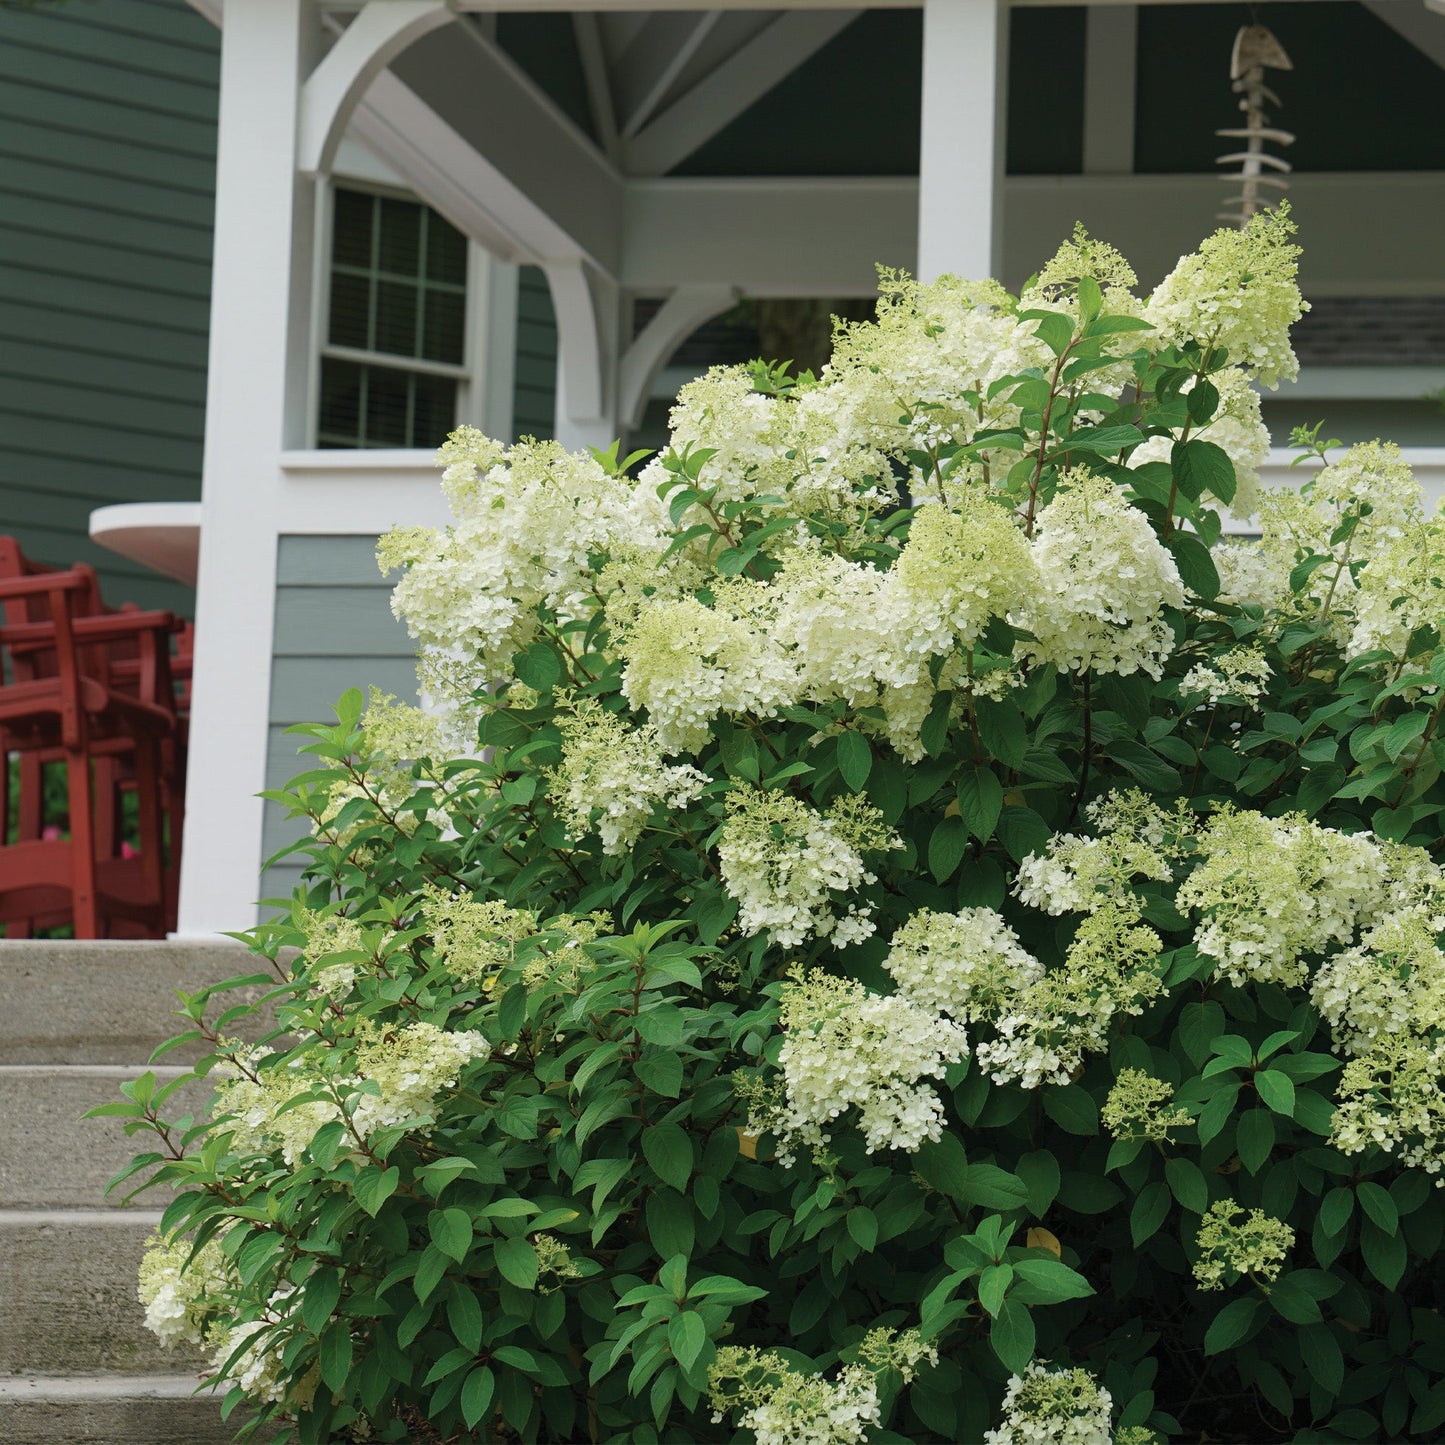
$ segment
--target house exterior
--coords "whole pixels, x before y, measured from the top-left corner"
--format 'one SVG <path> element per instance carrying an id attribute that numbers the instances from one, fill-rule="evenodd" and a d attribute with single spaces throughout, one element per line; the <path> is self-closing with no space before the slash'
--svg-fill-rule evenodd
<path id="1" fill-rule="evenodd" d="M 446 521 L 429 454 L 438 428 L 466 419 L 502 436 L 551 432 L 572 447 L 656 433 L 660 400 L 706 360 L 741 298 L 861 300 L 873 292 L 875 263 L 1023 280 L 1079 219 L 1130 257 L 1147 283 L 1213 227 L 1223 195 L 1213 130 L 1233 120 L 1227 61 L 1241 8 L 1229 3 L 1043 6 L 1019 0 L 887 0 L 864 9 L 850 4 L 599 0 L 576 12 L 542 0 L 248 0 L 74 0 L 58 9 L 0 12 L 0 105 L 18 120 L 24 160 L 0 161 L 6 309 L 32 320 L 1 325 L 19 422 L 0 452 L 0 528 L 106 500 L 200 499 L 198 648 L 180 934 L 205 936 L 252 921 L 260 860 L 287 841 L 287 827 L 252 796 L 294 769 L 289 723 L 313 719 L 349 684 L 410 692 L 409 652 L 370 556 L 375 534 L 396 523 Z M 1411 446 L 1429 484 L 1445 473 L 1445 415 L 1426 394 L 1445 383 L 1445 19 L 1432 0 L 1281 0 L 1266 16 L 1296 63 L 1273 81 L 1297 138 L 1290 194 L 1305 244 L 1301 382 L 1265 403 L 1275 434 L 1323 416 L 1347 440 L 1382 433 Z M 95 378 L 78 426 L 66 428 L 80 376 Z M 133 569 L 126 577 L 141 600 L 172 600 Z M 285 893 L 296 869 L 270 871 L 263 892 Z M 48 284 L 66 291 L 38 305 L 25 298 Z"/>

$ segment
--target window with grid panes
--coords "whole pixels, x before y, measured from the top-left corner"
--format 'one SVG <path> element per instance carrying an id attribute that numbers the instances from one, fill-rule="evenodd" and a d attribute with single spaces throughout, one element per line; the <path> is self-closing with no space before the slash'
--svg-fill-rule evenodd
<path id="1" fill-rule="evenodd" d="M 468 378 L 465 360 L 467 242 L 464 236 L 436 213 L 420 203 L 339 187 L 334 192 L 328 319 L 321 359 L 317 444 L 323 448 L 427 448 L 439 445 L 456 424 L 458 386 Z"/>

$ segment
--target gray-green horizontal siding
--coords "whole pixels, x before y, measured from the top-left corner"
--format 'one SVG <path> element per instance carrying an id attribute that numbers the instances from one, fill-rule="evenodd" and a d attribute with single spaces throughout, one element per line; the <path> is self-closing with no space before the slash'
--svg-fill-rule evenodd
<path id="1" fill-rule="evenodd" d="M 390 610 L 391 581 L 380 576 L 375 560 L 375 539 L 362 536 L 293 536 L 279 538 L 273 655 L 270 698 L 266 788 L 277 789 L 312 763 L 297 751 L 310 740 L 285 730 L 296 723 L 333 721 L 335 701 L 350 687 L 365 692 L 373 686 L 406 702 L 416 702 L 413 644 Z M 263 827 L 263 861 L 306 832 L 305 825 L 286 819 L 280 805 L 267 802 Z M 289 859 L 264 872 L 261 897 L 287 896 L 300 877 L 300 863 Z"/>
<path id="2" fill-rule="evenodd" d="M 114 503 L 199 498 L 204 417 L 219 59 L 219 32 L 182 0 L 75 0 L 63 5 L 0 8 L 0 531 L 14 533 L 32 556 L 55 564 L 84 559 L 98 568 L 107 597 L 191 612 L 192 591 L 90 544 L 87 521 L 93 508 Z"/>

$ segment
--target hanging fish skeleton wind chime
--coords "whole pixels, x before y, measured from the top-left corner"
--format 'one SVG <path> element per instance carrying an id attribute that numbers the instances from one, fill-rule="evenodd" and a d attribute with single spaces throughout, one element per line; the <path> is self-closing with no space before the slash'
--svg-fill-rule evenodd
<path id="1" fill-rule="evenodd" d="M 1239 209 L 1219 213 L 1219 219 L 1232 222 L 1242 229 L 1257 211 L 1272 204 L 1274 198 L 1265 199 L 1261 187 L 1286 192 L 1289 182 L 1283 178 L 1293 170 L 1287 161 L 1265 150 L 1266 142 L 1286 147 L 1296 140 L 1292 133 L 1272 126 L 1264 108 L 1267 103 L 1278 109 L 1283 103 L 1265 83 L 1265 69 L 1290 70 L 1293 66 L 1281 43 L 1266 26 L 1253 24 L 1242 27 L 1235 38 L 1231 60 L 1232 90 L 1240 96 L 1239 107 L 1244 117 L 1244 125 L 1215 131 L 1220 138 L 1243 140 L 1244 147 L 1216 158 L 1219 165 L 1236 165 L 1240 168 L 1226 173 L 1225 179 L 1242 183 L 1240 193 L 1230 199 Z"/>

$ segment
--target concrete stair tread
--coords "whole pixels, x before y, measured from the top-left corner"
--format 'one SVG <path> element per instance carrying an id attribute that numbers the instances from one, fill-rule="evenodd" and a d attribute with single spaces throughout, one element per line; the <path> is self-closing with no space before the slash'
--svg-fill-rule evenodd
<path id="1" fill-rule="evenodd" d="M 0 994 L 7 1006 L 0 1014 L 0 1058 L 10 1064 L 49 1063 L 64 1064 L 115 1063 L 139 1069 L 157 1045 L 187 1030 L 187 1020 L 176 1016 L 178 989 L 191 994 L 230 977 L 267 973 L 268 964 L 236 942 L 0 940 Z M 171 1064 L 200 1056 L 204 1049 L 192 1044 L 163 1060 Z M 261 995 L 262 988 L 226 994 L 226 1005 Z M 247 1035 L 253 1038 L 260 1028 L 254 1024 Z"/>
<path id="2" fill-rule="evenodd" d="M 119 1207 L 127 1192 L 140 1186 L 148 1175 L 138 1175 L 108 1197 L 104 1186 L 139 1153 L 159 1152 L 159 1140 L 147 1131 L 126 1136 L 121 1117 L 83 1118 L 95 1106 L 122 1100 L 121 1086 L 146 1072 L 143 1066 L 111 1064 L 67 1065 L 36 1063 L 0 1065 L 0 1207 Z M 188 1082 L 165 1101 L 162 1116 L 173 1121 L 188 1113 L 199 1118 L 209 1102 L 215 1084 L 209 1079 Z M 161 1085 L 186 1075 L 186 1068 L 169 1064 L 150 1068 Z M 141 1207 L 163 1208 L 170 1196 L 161 1189 L 138 1196 Z"/>
<path id="3" fill-rule="evenodd" d="M 204 1388 L 205 1356 L 189 1349 L 165 1349 L 146 1328 L 137 1293 L 137 1265 L 171 1195 L 165 1188 L 145 1192 L 125 1207 L 117 1207 L 126 1190 L 144 1182 L 140 1174 L 107 1202 L 103 1186 L 135 1156 L 157 1148 L 151 1134 L 126 1135 L 121 1118 L 81 1119 L 89 1109 L 121 1099 L 120 1086 L 150 1068 L 161 1084 L 185 1076 L 206 1047 L 192 1044 L 146 1064 L 155 1047 L 188 1028 L 174 991 L 192 993 L 227 978 L 268 972 L 268 964 L 235 942 L 0 941 L 0 1209 L 0 1440 L 36 1445 L 223 1445 L 249 1417 L 244 1407 L 227 1423 L 220 1419 L 221 1393 Z M 203 1115 L 215 1083 L 203 1078 L 184 1085 L 163 1107 L 165 1118 Z M 265 991 L 255 987 L 227 994 L 215 1012 Z M 252 1039 L 268 1026 L 260 1019 L 247 1021 Z"/>
<path id="4" fill-rule="evenodd" d="M 0 1376 L 0 1440 L 22 1442 L 26 1445 L 220 1445 L 232 1441 L 245 1416 L 239 1411 L 230 1424 L 221 1420 L 219 1399 L 203 1390 L 197 1394 L 198 1379 L 193 1375 L 25 1375 Z"/>
<path id="5" fill-rule="evenodd" d="M 41 1398 L 59 1400 L 97 1399 L 124 1396 L 155 1398 L 191 1398 L 203 1381 L 195 1374 L 88 1375 L 27 1373 L 16 1375 L 0 1375 L 0 1400 L 19 1398 Z"/>
<path id="6" fill-rule="evenodd" d="M 0 1372 L 11 1374 L 172 1374 L 203 1365 L 203 1358 L 186 1349 L 165 1349 L 146 1327 L 137 1292 L 137 1270 L 147 1239 L 162 1217 L 158 1210 L 123 1211 L 99 1208 L 70 1210 L 40 1209 L 0 1209 L 0 1317 Z"/>

